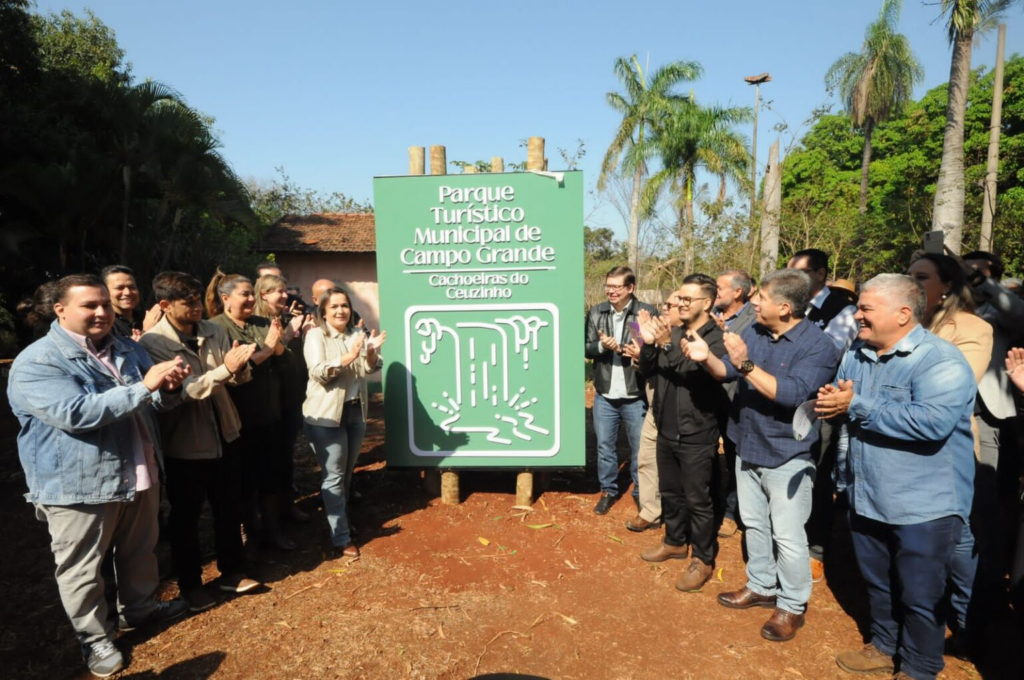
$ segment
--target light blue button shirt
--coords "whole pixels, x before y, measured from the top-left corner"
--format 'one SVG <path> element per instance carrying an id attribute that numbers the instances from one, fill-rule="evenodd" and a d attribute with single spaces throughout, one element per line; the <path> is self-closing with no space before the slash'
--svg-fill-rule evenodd
<path id="1" fill-rule="evenodd" d="M 895 525 L 917 524 L 956 514 L 967 521 L 973 500 L 974 460 L 971 418 L 977 389 L 972 371 L 960 350 L 918 325 L 889 352 L 880 356 L 862 341 L 857 341 L 844 356 L 836 380 L 853 380 L 855 395 L 849 407 L 849 458 L 853 479 L 849 494 L 851 508 L 860 516 Z"/>

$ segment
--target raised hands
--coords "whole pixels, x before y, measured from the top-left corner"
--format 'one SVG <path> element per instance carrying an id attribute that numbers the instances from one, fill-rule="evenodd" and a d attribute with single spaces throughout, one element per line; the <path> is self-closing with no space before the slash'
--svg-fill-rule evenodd
<path id="1" fill-rule="evenodd" d="M 724 344 L 729 356 L 730 362 L 737 370 L 749 358 L 748 349 L 745 343 L 738 334 L 726 332 L 723 336 Z"/>
<path id="2" fill-rule="evenodd" d="M 367 349 L 367 363 L 372 366 L 376 364 L 379 350 L 386 340 L 386 331 L 382 331 L 378 334 L 376 330 L 372 330 L 366 339 Z"/>
<path id="3" fill-rule="evenodd" d="M 838 385 L 828 384 L 819 389 L 816 402 L 815 411 L 820 419 L 830 419 L 846 413 L 855 394 L 853 390 L 853 382 L 848 380 L 840 380 Z"/>
<path id="4" fill-rule="evenodd" d="M 1024 348 L 1014 348 L 1009 350 L 1005 362 L 1007 372 L 1011 380 L 1018 390 L 1024 391 Z"/>
<path id="5" fill-rule="evenodd" d="M 349 346 L 349 351 L 347 356 L 347 360 L 344 365 L 348 365 L 359 358 L 363 347 L 366 342 L 366 333 L 354 333 Z"/>
<path id="6" fill-rule="evenodd" d="M 149 309 L 145 315 L 142 323 L 143 331 L 147 332 L 153 328 L 162 318 L 164 313 L 159 304 L 156 304 Z"/>
<path id="7" fill-rule="evenodd" d="M 699 363 L 707 361 L 710 355 L 710 349 L 706 341 L 698 335 L 694 335 L 691 339 L 683 338 L 680 343 L 682 352 L 686 358 Z"/>
<path id="8" fill-rule="evenodd" d="M 225 354 L 224 364 L 232 374 L 236 375 L 242 371 L 257 349 L 255 344 L 250 344 L 242 345 L 236 340 L 233 344 L 232 349 Z"/>
<path id="9" fill-rule="evenodd" d="M 627 345 L 621 345 L 622 355 L 634 361 L 638 359 L 641 348 L 635 339 L 632 339 Z"/>
<path id="10" fill-rule="evenodd" d="M 615 353 L 620 353 L 620 347 L 618 342 L 613 338 L 604 334 L 600 329 L 598 333 L 600 344 L 605 349 Z"/>
<path id="11" fill-rule="evenodd" d="M 143 382 L 150 391 L 155 392 L 161 389 L 176 391 L 184 380 L 191 372 L 190 366 L 184 363 L 180 356 L 174 359 L 153 365 L 143 378 Z"/>
<path id="12" fill-rule="evenodd" d="M 265 347 L 275 351 L 283 336 L 283 328 L 279 319 L 275 318 L 271 322 L 264 344 Z"/>

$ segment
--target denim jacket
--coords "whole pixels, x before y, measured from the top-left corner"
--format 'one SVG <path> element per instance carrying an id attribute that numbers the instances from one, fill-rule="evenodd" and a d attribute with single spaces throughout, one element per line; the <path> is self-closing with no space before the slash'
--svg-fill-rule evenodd
<path id="1" fill-rule="evenodd" d="M 95 504 L 133 500 L 135 494 L 136 478 L 133 447 L 133 416 L 138 414 L 148 430 L 161 471 L 163 464 L 158 431 L 152 406 L 170 407 L 173 398 L 149 391 L 142 381 L 152 362 L 144 349 L 133 341 L 114 337 L 113 360 L 126 384 L 121 385 L 65 333 L 56 320 L 47 335 L 32 344 L 15 359 L 9 376 L 8 399 L 13 412 L 20 422 L 18 450 L 29 491 L 25 498 L 30 502 L 49 505 Z"/>

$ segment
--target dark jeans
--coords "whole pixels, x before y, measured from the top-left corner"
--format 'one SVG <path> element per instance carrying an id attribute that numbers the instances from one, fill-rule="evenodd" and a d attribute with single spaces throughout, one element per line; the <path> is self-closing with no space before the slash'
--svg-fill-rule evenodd
<path id="1" fill-rule="evenodd" d="M 280 420 L 270 425 L 255 426 L 243 423 L 242 432 L 236 443 L 240 451 L 243 475 L 242 486 L 244 498 L 254 497 L 257 492 L 267 495 L 276 495 L 284 492 L 290 485 L 289 472 L 290 462 L 293 452 L 286 447 L 284 440 L 286 425 Z"/>
<path id="2" fill-rule="evenodd" d="M 716 532 L 710 489 L 713 465 L 717 457 L 717 443 L 694 443 L 683 441 L 673 441 L 659 436 L 657 446 L 657 463 L 659 479 L 659 487 L 662 497 L 662 516 L 665 526 L 665 544 L 675 546 L 692 545 L 692 555 L 707 564 L 713 564 L 717 548 Z"/>
<path id="3" fill-rule="evenodd" d="M 922 680 L 935 677 L 943 668 L 943 652 L 946 628 L 943 602 L 954 551 L 961 538 L 965 522 L 956 515 L 913 525 L 889 525 L 850 513 L 852 541 L 857 562 L 866 584 L 871 618 L 871 642 L 882 653 L 899 656 L 903 673 Z"/>
<path id="4" fill-rule="evenodd" d="M 815 484 L 813 489 L 811 515 L 805 527 L 807 534 L 810 557 L 822 562 L 831 543 L 832 527 L 834 516 L 834 499 L 835 483 L 833 478 L 836 462 L 836 444 L 840 429 L 828 421 L 821 421 L 819 439 L 812 451 L 816 468 Z"/>
<path id="5" fill-rule="evenodd" d="M 172 508 L 170 516 L 170 539 L 172 555 L 181 591 L 186 592 L 202 585 L 202 560 L 199 537 L 199 521 L 204 501 L 208 498 L 212 509 L 218 570 L 223 575 L 237 575 L 245 572 L 244 554 L 240 531 L 239 501 L 241 486 L 241 456 L 236 444 L 223 443 L 223 455 L 220 459 L 196 460 L 166 459 L 167 492 Z"/>
<path id="6" fill-rule="evenodd" d="M 715 525 L 720 525 L 723 518 L 727 518 L 739 523 L 740 519 L 735 469 L 737 453 L 735 445 L 723 431 L 722 436 L 724 455 L 716 455 L 713 471 L 713 497 L 715 509 Z"/>

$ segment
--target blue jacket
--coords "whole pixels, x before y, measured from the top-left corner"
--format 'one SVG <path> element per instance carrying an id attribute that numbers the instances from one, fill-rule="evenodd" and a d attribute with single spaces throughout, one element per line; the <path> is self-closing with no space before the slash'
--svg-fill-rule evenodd
<path id="1" fill-rule="evenodd" d="M 15 359 L 9 377 L 8 396 L 11 407 L 21 426 L 18 438 L 19 455 L 29 489 L 27 501 L 47 505 L 95 504 L 133 500 L 136 480 L 133 444 L 133 415 L 138 414 L 147 428 L 162 470 L 162 457 L 157 426 L 152 407 L 161 403 L 161 392 L 153 393 L 141 382 L 152 363 L 144 348 L 130 340 L 114 337 L 113 360 L 126 384 L 121 385 L 77 344 L 55 321 L 47 335 L 32 344 Z"/>
<path id="2" fill-rule="evenodd" d="M 894 525 L 917 524 L 957 514 L 966 521 L 972 507 L 975 464 L 971 418 L 977 390 L 973 372 L 960 350 L 918 325 L 889 352 L 880 357 L 862 341 L 856 341 L 844 357 L 836 380 L 853 380 L 855 395 L 848 409 L 849 429 L 849 461 L 854 481 L 848 491 L 851 509 L 860 516 Z"/>

